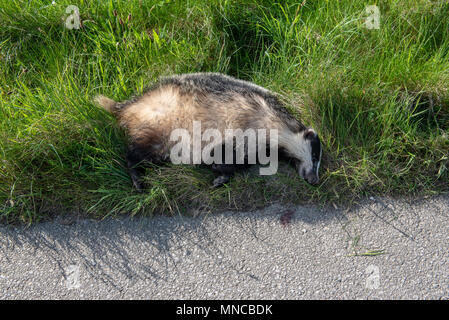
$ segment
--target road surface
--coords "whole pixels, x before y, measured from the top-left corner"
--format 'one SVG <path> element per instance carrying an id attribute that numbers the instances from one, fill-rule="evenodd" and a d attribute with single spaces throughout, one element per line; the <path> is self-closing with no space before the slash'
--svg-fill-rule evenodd
<path id="1" fill-rule="evenodd" d="M 230 212 L 211 214 L 205 217 L 158 216 L 154 218 L 119 218 L 100 221 L 81 219 L 68 224 L 64 217 L 27 227 L 19 226 L 0 226 L 0 299 L 449 299 L 449 195 L 415 201 L 371 198 L 348 210 L 331 207 L 273 205 L 262 210 L 250 212 Z"/>

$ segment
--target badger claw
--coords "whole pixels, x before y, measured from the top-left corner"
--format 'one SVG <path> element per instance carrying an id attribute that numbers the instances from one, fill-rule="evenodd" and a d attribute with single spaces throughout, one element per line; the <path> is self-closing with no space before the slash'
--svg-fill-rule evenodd
<path id="1" fill-rule="evenodd" d="M 213 182 L 213 186 L 211 187 L 215 188 L 219 187 L 228 182 L 229 182 L 230 178 L 229 176 L 224 175 L 217 177 Z"/>

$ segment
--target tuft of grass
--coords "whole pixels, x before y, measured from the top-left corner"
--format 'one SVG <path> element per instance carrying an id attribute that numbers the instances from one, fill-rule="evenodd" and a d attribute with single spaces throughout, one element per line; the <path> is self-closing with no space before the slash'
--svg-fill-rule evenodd
<path id="1" fill-rule="evenodd" d="M 400 195 L 433 194 L 449 191 L 449 19 L 448 1 L 342 1 L 222 1 L 216 0 L 166 1 L 96 1 L 72 0 L 50 1 L 0 0 L 0 221 L 30 223 L 60 212 L 80 211 L 98 217 L 121 213 L 140 214 L 166 213 L 177 214 L 218 209 L 245 209 L 257 207 L 276 201 L 348 202 L 370 195 Z M 142 195 L 134 191 L 124 161 L 126 137 L 112 117 L 94 106 L 92 99 L 98 92 L 122 101 L 139 94 L 159 77 L 171 74 L 200 71 L 222 72 L 254 82 L 279 93 L 289 111 L 320 133 L 324 149 L 320 185 L 312 188 L 303 182 L 287 164 L 281 167 L 277 175 L 266 178 L 250 172 L 239 174 L 224 188 L 211 189 L 212 173 L 203 167 L 175 166 L 151 166 L 146 176 L 150 188 Z M 366 5 L 378 5 L 380 13 L 380 29 L 365 28 Z M 70 4 L 79 7 L 81 29 L 69 29 L 64 26 L 69 14 L 65 10 Z"/>
<path id="2" fill-rule="evenodd" d="M 369 250 L 365 252 L 361 253 L 355 253 L 349 256 L 376 256 L 388 253 L 384 250 L 386 249 L 372 249 L 374 250 Z"/>

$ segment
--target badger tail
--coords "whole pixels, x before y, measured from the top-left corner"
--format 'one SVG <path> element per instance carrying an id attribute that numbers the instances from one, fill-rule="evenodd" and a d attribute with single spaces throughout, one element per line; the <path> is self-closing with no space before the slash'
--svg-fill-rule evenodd
<path id="1" fill-rule="evenodd" d="M 98 104 L 107 111 L 114 114 L 117 113 L 118 109 L 117 106 L 117 102 L 107 97 L 102 95 L 97 95 L 94 100 Z"/>

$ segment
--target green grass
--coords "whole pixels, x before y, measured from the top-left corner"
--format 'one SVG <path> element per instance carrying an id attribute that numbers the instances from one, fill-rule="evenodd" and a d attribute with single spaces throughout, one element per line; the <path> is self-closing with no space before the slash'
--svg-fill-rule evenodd
<path id="1" fill-rule="evenodd" d="M 291 1 L 274 4 L 270 1 L 228 1 L 206 0 L 174 1 L 74 1 L 48 1 L 0 0 L 0 221 L 30 223 L 55 214 L 81 212 L 97 217 L 120 213 L 147 214 L 162 212 L 175 214 L 229 208 L 247 209 L 277 201 L 348 202 L 370 195 L 400 195 L 433 194 L 449 191 L 449 5 L 447 1 Z M 149 168 L 147 178 L 151 185 L 147 192 L 140 194 L 134 191 L 124 163 L 125 136 L 112 117 L 96 107 L 91 99 L 99 92 L 120 101 L 137 95 L 160 76 L 199 71 L 221 72 L 257 83 L 280 94 L 289 111 L 320 133 L 324 147 L 321 182 L 318 187 L 307 186 L 287 164 L 275 176 L 263 177 L 251 172 L 237 175 L 227 187 L 211 189 L 212 173 L 204 168 L 171 165 Z M 70 30 L 64 27 L 67 5 L 78 5 L 83 28 Z M 365 6 L 376 4 L 381 12 L 380 29 L 367 29 Z"/>

